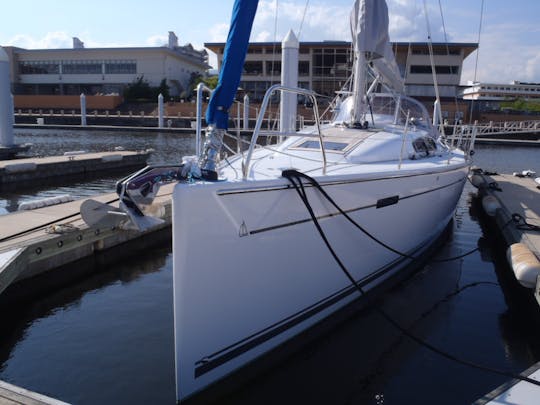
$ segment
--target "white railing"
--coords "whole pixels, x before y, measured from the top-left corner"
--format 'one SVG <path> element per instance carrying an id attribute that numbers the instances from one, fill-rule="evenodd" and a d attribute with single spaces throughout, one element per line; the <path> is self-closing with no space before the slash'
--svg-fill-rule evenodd
<path id="1" fill-rule="evenodd" d="M 490 121 L 489 123 L 479 124 L 474 124 L 477 128 L 477 136 L 498 135 L 504 135 L 540 132 L 540 120 L 532 120 L 530 121 L 516 121 L 496 122 Z M 468 132 L 471 125 L 445 125 L 448 134 L 449 130 L 454 135 L 459 135 Z"/>
<path id="2" fill-rule="evenodd" d="M 299 88 L 288 87 L 277 84 L 269 88 L 266 93 L 261 104 L 261 109 L 257 119 L 245 161 L 243 165 L 243 176 L 245 180 L 249 172 L 249 167 L 252 155 L 256 145 L 259 135 L 285 137 L 293 134 L 283 133 L 276 131 L 269 131 L 261 132 L 261 129 L 265 113 L 270 101 L 271 97 L 276 91 L 280 91 L 304 95 L 311 99 L 313 106 L 314 121 L 317 127 L 318 136 L 321 149 L 323 164 L 323 173 L 325 173 L 327 163 L 325 149 L 321 131 L 318 107 L 316 97 L 316 93 L 310 90 Z"/>

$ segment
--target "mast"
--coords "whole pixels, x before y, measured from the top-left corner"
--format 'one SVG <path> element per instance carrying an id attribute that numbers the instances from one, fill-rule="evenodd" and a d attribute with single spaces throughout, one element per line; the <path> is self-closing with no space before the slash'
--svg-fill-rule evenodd
<path id="1" fill-rule="evenodd" d="M 350 22 L 354 54 L 355 58 L 353 85 L 353 109 L 351 113 L 351 124 L 356 125 L 364 120 L 364 116 L 367 111 L 366 104 L 366 91 L 368 79 L 367 74 L 367 64 L 372 64 L 374 70 L 381 76 L 377 80 L 386 83 L 399 92 L 403 92 L 403 80 L 400 75 L 390 43 L 388 31 L 389 19 L 387 6 L 385 0 L 356 0 L 351 13 Z"/>
<path id="2" fill-rule="evenodd" d="M 354 126 L 362 122 L 365 109 L 365 92 L 367 76 L 366 67 L 366 56 L 364 52 L 358 51 L 355 48 L 355 54 L 353 92 L 353 107 L 350 124 Z"/>

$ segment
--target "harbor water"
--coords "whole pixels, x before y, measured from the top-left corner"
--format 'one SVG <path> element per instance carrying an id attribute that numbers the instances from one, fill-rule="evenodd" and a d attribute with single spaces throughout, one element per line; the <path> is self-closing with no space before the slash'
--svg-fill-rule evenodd
<path id="1" fill-rule="evenodd" d="M 136 252 L 109 265 L 86 260 L 76 265 L 92 267 L 92 274 L 63 287 L 54 288 L 24 304 L 2 308 L 2 326 L 0 330 L 0 380 L 74 404 L 173 404 L 175 400 L 172 277 L 172 255 L 170 243 Z M 467 182 L 457 209 L 448 240 L 413 276 L 379 297 L 373 304 L 382 308 L 412 333 L 447 353 L 478 364 L 518 373 L 540 361 L 540 311 L 529 291 L 519 287 L 509 274 L 503 244 L 484 222 L 474 199 L 475 189 Z M 257 375 L 216 403 L 226 404 L 469 404 L 507 381 L 508 377 L 458 364 L 427 350 L 400 333 L 372 308 L 364 308 L 276 365 Z M 169 133 L 134 133 L 82 131 L 17 130 L 15 143 L 33 143 L 30 153 L 37 155 L 54 155 L 73 150 L 104 151 L 120 146 L 130 150 L 153 148 L 151 163 L 178 163 L 183 155 L 194 154 L 194 137 Z M 76 179 L 67 183 L 45 184 L 38 188 L 0 192 L 0 216 L 15 211 L 20 203 L 61 194 L 69 194 L 78 197 L 113 191 L 116 180 L 125 174 L 118 173 L 107 177 Z M 485 170 L 509 173 L 525 170 L 540 171 L 537 148 L 477 146 L 474 163 Z M 441 261 L 470 251 L 478 247 L 477 251 L 458 260 Z"/>

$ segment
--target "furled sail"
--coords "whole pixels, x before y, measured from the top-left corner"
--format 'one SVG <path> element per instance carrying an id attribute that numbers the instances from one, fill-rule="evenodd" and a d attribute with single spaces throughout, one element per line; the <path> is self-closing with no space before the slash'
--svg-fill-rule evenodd
<path id="1" fill-rule="evenodd" d="M 233 9 L 230 27 L 226 44 L 224 51 L 223 61 L 220 72 L 217 86 L 210 99 L 206 114 L 206 120 L 208 125 L 214 125 L 218 128 L 223 129 L 227 129 L 228 125 L 228 111 L 233 102 L 239 84 L 247 50 L 253 21 L 259 0 L 236 0 Z"/>
<path id="2" fill-rule="evenodd" d="M 223 61 L 218 80 L 218 84 L 210 99 L 206 114 L 206 120 L 208 126 L 203 154 L 199 163 L 203 177 L 212 180 L 217 180 L 216 170 L 219 153 L 223 144 L 223 137 L 228 127 L 228 111 L 232 104 L 239 84 L 247 50 L 252 26 L 259 0 L 236 0 L 233 7 L 232 18 L 224 53 Z"/>
<path id="3" fill-rule="evenodd" d="M 381 76 L 381 80 L 392 87 L 396 92 L 403 92 L 404 86 L 404 82 L 399 71 L 390 43 L 388 31 L 389 22 L 388 15 L 388 9 L 385 0 L 356 0 L 351 13 L 351 30 L 353 47 L 356 54 L 363 53 L 366 57 L 366 62 L 372 62 L 374 68 Z"/>

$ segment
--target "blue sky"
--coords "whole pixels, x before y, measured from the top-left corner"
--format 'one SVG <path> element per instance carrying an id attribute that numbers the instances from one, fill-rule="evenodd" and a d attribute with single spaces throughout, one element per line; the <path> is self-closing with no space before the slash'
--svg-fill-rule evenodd
<path id="1" fill-rule="evenodd" d="M 167 43 L 167 31 L 175 31 L 181 44 L 191 43 L 197 48 L 202 48 L 205 42 L 225 41 L 233 1 L 215 0 L 182 1 L 158 0 L 151 2 L 136 0 L 95 0 L 89 1 L 59 0 L 41 1 L 27 0 L 2 2 L 2 22 L 0 26 L 0 45 L 11 45 L 31 49 L 71 47 L 73 36 L 78 37 L 89 47 L 140 46 L 158 46 Z M 512 80 L 540 82 L 540 0 L 485 0 L 476 79 L 485 82 L 507 83 Z M 482 0 L 425 0 L 428 8 L 429 22 L 433 41 L 443 41 L 445 36 L 452 42 L 477 42 Z M 350 40 L 348 17 L 353 0 L 309 0 L 299 39 L 307 41 L 332 40 Z M 276 0 L 260 0 L 251 41 L 280 41 L 291 27 L 298 34 L 307 0 L 277 0 L 278 7 L 276 24 Z M 426 41 L 428 37 L 424 13 L 424 0 L 387 0 L 390 14 L 390 36 L 392 41 Z M 465 61 L 462 83 L 475 79 L 476 52 Z M 439 3 L 442 7 L 445 31 L 443 27 Z"/>

